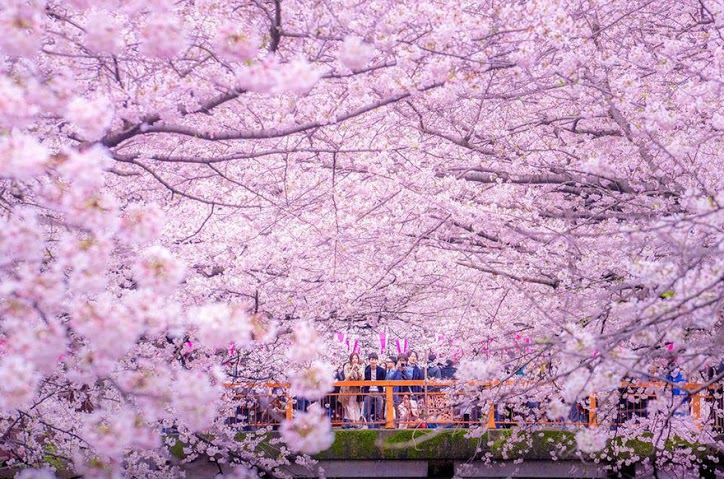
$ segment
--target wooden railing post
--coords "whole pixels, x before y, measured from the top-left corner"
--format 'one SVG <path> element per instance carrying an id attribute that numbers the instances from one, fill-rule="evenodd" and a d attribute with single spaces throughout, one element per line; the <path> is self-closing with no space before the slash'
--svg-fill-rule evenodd
<path id="1" fill-rule="evenodd" d="M 496 407 L 495 403 L 491 403 L 488 414 L 487 424 L 487 428 L 490 429 L 496 429 L 495 413 Z"/>
<path id="2" fill-rule="evenodd" d="M 695 422 L 700 426 L 701 414 L 701 396 L 699 391 L 692 396 L 692 416 Z"/>
<path id="3" fill-rule="evenodd" d="M 285 417 L 288 421 L 293 419 L 293 399 L 290 394 L 287 393 L 287 400 L 285 406 Z"/>
<path id="4" fill-rule="evenodd" d="M 385 416 L 386 420 L 385 429 L 394 429 L 394 401 L 393 392 L 394 388 L 392 386 L 388 386 L 385 388 L 386 402 L 386 412 Z"/>
<path id="5" fill-rule="evenodd" d="M 597 406 L 596 397 L 594 393 L 589 396 L 589 426 L 593 427 L 597 427 Z"/>

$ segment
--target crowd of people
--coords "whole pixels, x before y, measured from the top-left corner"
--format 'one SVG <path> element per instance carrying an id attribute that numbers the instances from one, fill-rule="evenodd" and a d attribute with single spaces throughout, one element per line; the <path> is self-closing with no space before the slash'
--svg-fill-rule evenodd
<path id="1" fill-rule="evenodd" d="M 390 419 L 389 412 L 396 427 L 437 427 L 456 423 L 465 427 L 485 421 L 486 412 L 477 402 L 464 398 L 450 402 L 450 397 L 443 393 L 446 384 L 435 384 L 435 380 L 455 380 L 457 370 L 452 360 L 438 362 L 434 354 L 428 355 L 426 363 L 421 363 L 415 351 L 394 356 L 386 356 L 382 362 L 376 353 L 370 353 L 364 361 L 358 352 L 350 354 L 346 362 L 335 371 L 335 381 L 355 381 L 359 384 L 338 387 L 320 402 L 334 424 L 342 424 L 346 427 L 385 427 Z M 312 401 L 297 397 L 289 398 L 282 387 L 276 386 L 270 394 L 254 394 L 251 389 L 239 391 L 240 397 L 256 396 L 254 403 L 238 407 L 237 417 L 244 417 L 247 429 L 271 423 L 274 428 L 292 411 L 306 411 Z M 648 417 L 648 403 L 655 394 L 645 391 L 647 382 L 637 387 L 635 381 L 630 385 L 618 387 L 619 397 L 615 424 Z M 496 427 L 509 427 L 517 421 L 516 416 L 528 414 L 535 420 L 544 417 L 543 404 L 535 400 L 523 402 L 519 409 L 505 403 L 493 410 Z M 666 373 L 666 382 L 672 385 L 671 390 L 674 396 L 683 398 L 675 415 L 686 415 L 690 401 L 684 388 L 676 386 L 688 381 L 680 370 L 669 368 L 672 372 Z M 590 420 L 590 411 L 580 402 L 576 402 L 562 422 L 585 423 Z M 707 419 L 722 427 L 722 416 L 718 413 L 724 406 L 720 397 L 711 408 L 711 415 Z M 724 360 L 719 365 L 706 372 L 704 380 L 719 377 L 724 373 Z M 392 403 L 388 411 L 387 388 L 392 388 Z M 377 381 L 398 381 L 394 386 L 380 385 Z M 509 375 L 523 376 L 521 368 L 513 372 L 505 371 Z M 403 381 L 412 381 L 408 386 Z"/>
<path id="2" fill-rule="evenodd" d="M 429 354 L 427 364 L 420 364 L 418 354 L 414 352 L 402 353 L 398 356 L 385 357 L 384 366 L 380 365 L 379 356 L 375 353 L 369 354 L 365 365 L 358 353 L 350 354 L 347 362 L 338 368 L 335 379 L 339 381 L 371 381 L 392 380 L 396 381 L 409 380 L 454 379 L 456 369 L 450 359 L 444 364 L 437 363 L 435 354 Z M 366 423 L 372 428 L 385 420 L 385 401 L 383 387 L 373 384 L 369 386 L 343 386 L 338 390 L 342 413 L 343 421 L 349 423 Z M 393 386 L 394 412 L 401 428 L 416 423 L 420 416 L 417 396 L 423 389 L 419 385 Z M 330 415 L 337 409 L 333 405 L 329 407 Z"/>

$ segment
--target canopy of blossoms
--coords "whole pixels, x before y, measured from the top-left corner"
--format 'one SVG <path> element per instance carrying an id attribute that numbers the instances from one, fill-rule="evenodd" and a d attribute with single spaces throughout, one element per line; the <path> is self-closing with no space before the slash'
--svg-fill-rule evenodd
<path id="1" fill-rule="evenodd" d="M 377 348 L 378 334 L 411 339 L 419 352 L 434 350 L 465 360 L 466 378 L 486 380 L 545 365 L 550 379 L 527 392 L 572 405 L 590 392 L 632 377 L 664 380 L 674 370 L 705 385 L 720 382 L 724 334 L 722 327 L 724 188 L 724 8 L 715 0 L 584 0 L 468 1 L 94 0 L 4 0 L 0 6 L 0 449 L 9 467 L 41 469 L 58 464 L 85 477 L 175 477 L 182 467 L 169 461 L 169 447 L 178 440 L 194 455 L 222 456 L 238 474 L 281 475 L 280 467 L 331 445 L 329 424 L 316 407 L 284 424 L 278 454 L 264 458 L 225 421 L 237 407 L 224 383 L 230 380 L 289 380 L 315 398 L 329 389 L 333 367 L 347 351 L 338 345 L 337 332 L 357 338 L 367 351 Z M 672 422 L 672 408 L 661 407 L 657 422 L 647 425 L 657 448 L 672 434 L 719 448 L 710 429 Z M 606 430 L 582 432 L 580 451 L 593 454 L 605 447 Z M 51 475 L 27 469 L 24 477 Z"/>

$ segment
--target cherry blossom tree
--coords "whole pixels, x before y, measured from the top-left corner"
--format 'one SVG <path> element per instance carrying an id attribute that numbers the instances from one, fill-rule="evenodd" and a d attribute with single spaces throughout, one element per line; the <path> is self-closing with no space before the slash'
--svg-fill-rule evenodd
<path id="1" fill-rule="evenodd" d="M 713 0 L 597 2 L 592 0 L 443 2 L 431 0 L 385 2 L 246 0 L 7 0 L 0 6 L 0 331 L 2 341 L 0 361 L 0 446 L 9 466 L 42 469 L 54 463 L 88 477 L 174 477 L 181 471 L 167 451 L 178 440 L 189 456 L 219 457 L 231 474 L 282 476 L 289 459 L 329 447 L 333 432 L 315 407 L 283 425 L 275 459 L 251 453 L 258 438 L 239 438 L 232 422 L 239 399 L 225 384 L 232 378 L 245 381 L 289 380 L 300 396 L 317 399 L 330 390 L 335 331 L 349 331 L 371 348 L 372 334 L 384 328 L 426 352 L 441 331 L 463 355 L 461 377 L 488 381 L 543 369 L 545 380 L 528 382 L 523 390 L 493 389 L 479 400 L 553 398 L 547 414 L 555 418 L 596 391 L 613 390 L 627 377 L 668 382 L 678 372 L 704 388 L 721 381 L 724 191 L 722 179 L 724 8 Z M 659 401 L 649 419 L 614 432 L 586 430 L 578 432 L 581 453 L 599 453 L 612 433 L 632 438 L 647 429 L 659 450 L 673 436 L 721 448 L 709 426 L 674 418 L 681 401 Z M 693 458 L 663 456 L 662 460 L 690 465 Z M 48 477 L 52 472 L 26 470 L 21 477 Z"/>

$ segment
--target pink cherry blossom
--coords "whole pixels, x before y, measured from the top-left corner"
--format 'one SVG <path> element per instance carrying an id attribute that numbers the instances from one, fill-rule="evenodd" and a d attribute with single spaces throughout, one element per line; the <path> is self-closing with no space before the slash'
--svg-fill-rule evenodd
<path id="1" fill-rule="evenodd" d="M 600 451 L 606 447 L 607 438 L 604 432 L 589 428 L 584 428 L 577 432 L 575 437 L 576 439 L 576 446 L 579 451 L 588 454 L 592 454 Z"/>
<path id="2" fill-rule="evenodd" d="M 114 116 L 113 106 L 107 98 L 99 97 L 92 99 L 88 99 L 81 97 L 77 97 L 68 103 L 66 114 L 66 118 L 76 126 L 85 139 L 93 141 L 98 140 L 101 136 L 110 126 Z"/>
<path id="3" fill-rule="evenodd" d="M 121 224 L 118 236 L 120 240 L 130 244 L 146 244 L 152 242 L 157 239 L 161 232 L 161 228 L 164 221 L 164 214 L 161 208 L 154 203 L 146 204 L 133 203 L 124 208 L 121 220 Z"/>
<path id="4" fill-rule="evenodd" d="M 364 43 L 363 39 L 355 36 L 350 36 L 345 38 L 338 57 L 340 62 L 346 67 L 350 69 L 357 70 L 365 67 L 370 60 L 374 52 L 373 48 L 371 45 Z"/>
<path id="5" fill-rule="evenodd" d="M 180 424 L 192 431 L 203 431 L 212 425 L 217 413 L 214 406 L 220 395 L 220 388 L 211 384 L 207 375 L 200 371 L 183 371 L 178 371 L 175 383 L 175 390 L 172 397 L 172 406 L 177 415 Z"/>
<path id="6" fill-rule="evenodd" d="M 485 360 L 477 360 L 469 358 L 466 358 L 461 360 L 458 366 L 456 376 L 459 379 L 463 381 L 487 381 L 499 377 L 503 369 L 501 365 L 498 361 L 493 359 Z"/>
<path id="7" fill-rule="evenodd" d="M 26 91 L 13 81 L 10 77 L 0 74 L 0 125 L 5 128 L 20 127 L 24 127 L 38 110 L 26 96 Z"/>
<path id="8" fill-rule="evenodd" d="M 295 451 L 307 454 L 314 454 L 324 450 L 330 447 L 334 440 L 334 435 L 329 418 L 327 418 L 321 406 L 315 403 L 310 406 L 306 412 L 300 412 L 292 420 L 284 421 L 280 428 L 280 432 L 283 439 L 290 448 Z"/>
<path id="9" fill-rule="evenodd" d="M 250 27 L 240 28 L 239 22 L 231 21 L 221 26 L 218 31 L 215 43 L 218 53 L 231 60 L 240 61 L 252 60 L 257 54 L 261 43 L 259 37 Z"/>
<path id="10" fill-rule="evenodd" d="M 232 342 L 237 348 L 246 346 L 251 340 L 252 331 L 249 316 L 241 308 L 219 303 L 201 306 L 190 311 L 189 316 L 189 321 L 196 329 L 200 341 L 203 345 L 215 349 L 228 347 Z"/>
<path id="11" fill-rule="evenodd" d="M 215 479 L 258 479 L 259 476 L 252 470 L 248 468 L 241 466 L 236 466 L 232 471 L 217 475 Z"/>
<path id="12" fill-rule="evenodd" d="M 26 179 L 41 174 L 49 164 L 50 154 L 49 150 L 32 136 L 15 131 L 9 135 L 0 137 L 0 177 L 20 179 Z"/>
<path id="13" fill-rule="evenodd" d="M 67 351 L 68 343 L 64 327 L 55 321 L 48 324 L 33 325 L 30 328 L 27 322 L 21 322 L 16 319 L 7 319 L 6 324 L 8 335 L 8 351 L 12 354 L 26 358 L 39 373 L 50 374 L 59 367 L 59 358 Z"/>
<path id="14" fill-rule="evenodd" d="M 30 210 L 17 211 L 17 214 L 7 219 L 0 219 L 0 264 L 9 264 L 14 261 L 18 260 L 35 262 L 41 260 L 43 256 L 37 245 L 43 244 L 43 234 L 34 211 Z"/>
<path id="15" fill-rule="evenodd" d="M 236 85 L 240 89 L 258 93 L 268 93 L 275 89 L 278 85 L 277 70 L 279 67 L 274 59 L 267 59 L 263 61 L 239 68 L 236 72 Z"/>
<path id="16" fill-rule="evenodd" d="M 290 360 L 297 362 L 308 362 L 317 358 L 319 353 L 319 338 L 317 333 L 313 326 L 308 323 L 298 323 L 295 327 L 292 336 L 292 342 L 291 346 L 287 351 L 287 355 Z"/>
<path id="17" fill-rule="evenodd" d="M 314 87 L 321 75 L 319 71 L 312 65 L 303 59 L 297 59 L 288 64 L 279 65 L 277 73 L 277 91 L 287 91 L 301 95 L 305 94 Z"/>
<path id="18" fill-rule="evenodd" d="M 169 250 L 160 246 L 153 246 L 146 249 L 139 261 L 133 267 L 134 277 L 141 287 L 153 289 L 161 294 L 169 294 L 177 287 L 184 278 L 185 268 L 182 262 L 175 258 Z"/>
<path id="19" fill-rule="evenodd" d="M 40 380 L 40 376 L 35 370 L 30 362 L 26 360 L 21 356 L 11 354 L 0 357 L 0 377 L 2 380 L 0 384 L 0 409 L 5 412 L 10 412 L 15 409 L 28 407 L 35 395 Z"/>
<path id="20" fill-rule="evenodd" d="M 28 5 L 23 5 L 19 2 L 14 6 L 12 1 L 0 14 L 0 30 L 4 31 L 0 39 L 0 51 L 10 56 L 27 57 L 33 57 L 40 49 L 43 18 L 41 7 L 36 2 L 32 2 Z"/>
<path id="21" fill-rule="evenodd" d="M 96 53 L 107 53 L 114 54 L 119 52 L 124 47 L 123 36 L 123 27 L 122 20 L 107 10 L 94 10 L 88 13 L 86 19 L 84 43 L 89 50 Z"/>
<path id="22" fill-rule="evenodd" d="M 536 401 L 552 418 L 570 421 L 572 408 L 588 408 L 600 427 L 579 433 L 581 460 L 614 435 L 625 440 L 652 433 L 652 468 L 698 472 L 700 457 L 687 447 L 668 452 L 665 437 L 718 446 L 708 390 L 690 398 L 673 394 L 672 376 L 696 383 L 715 377 L 721 357 L 724 191 L 722 180 L 721 6 L 713 1 L 573 3 L 532 0 L 524 2 L 469 2 L 462 10 L 426 0 L 387 2 L 227 2 L 219 0 L 5 0 L 0 7 L 0 383 L 5 434 L 0 449 L 17 451 L 23 466 L 43 467 L 50 437 L 58 457 L 68 458 L 67 473 L 89 477 L 180 477 L 187 465 L 166 462 L 171 445 L 178 439 L 189 456 L 218 458 L 223 471 L 276 471 L 293 458 L 300 467 L 314 467 L 304 454 L 330 446 L 329 422 L 315 406 L 283 426 L 290 447 L 263 457 L 255 434 L 238 435 L 237 408 L 264 403 L 265 381 L 290 382 L 296 395 L 318 398 L 329 388 L 329 368 L 343 365 L 349 352 L 333 339 L 338 331 L 356 339 L 362 354 L 377 348 L 379 332 L 407 341 L 422 359 L 431 346 L 456 364 L 461 380 L 490 382 L 478 395 L 483 404 L 520 412 Z M 668 384 L 649 387 L 646 417 L 620 413 L 623 381 Z M 614 447 L 598 460 L 613 468 L 645 464 Z M 530 439 L 530 429 L 519 427 L 505 447 Z M 433 340 L 441 331 L 454 342 L 442 348 Z"/>
<path id="23" fill-rule="evenodd" d="M 20 471 L 15 477 L 15 479 L 56 479 L 56 475 L 49 469 L 34 469 L 30 468 Z"/>
<path id="24" fill-rule="evenodd" d="M 163 59 L 172 58 L 185 48 L 186 41 L 183 29 L 180 23 L 174 16 L 159 14 L 153 14 L 146 22 L 141 32 L 142 37 L 141 39 L 140 52 L 144 55 Z"/>
<path id="25" fill-rule="evenodd" d="M 307 368 L 302 368 L 293 374 L 291 381 L 290 391 L 293 396 L 305 398 L 311 400 L 319 400 L 334 389 L 334 369 L 332 365 L 319 361 L 315 361 Z"/>

